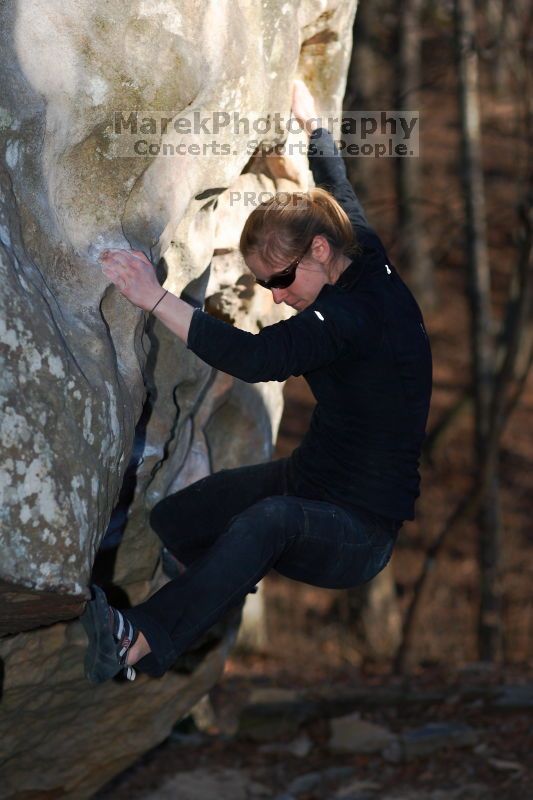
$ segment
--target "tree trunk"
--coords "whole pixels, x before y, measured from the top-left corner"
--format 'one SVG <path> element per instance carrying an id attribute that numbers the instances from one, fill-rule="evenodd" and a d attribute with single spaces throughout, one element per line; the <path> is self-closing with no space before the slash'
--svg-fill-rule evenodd
<path id="1" fill-rule="evenodd" d="M 405 614 L 401 642 L 395 661 L 395 671 L 405 672 L 416 626 L 418 609 L 421 607 L 429 577 L 445 542 L 458 526 L 477 513 L 490 487 L 490 481 L 504 429 L 525 387 L 532 360 L 533 348 L 533 322 L 532 318 L 533 298 L 533 271 L 531 267 L 531 257 L 533 246 L 533 222 L 532 193 L 528 191 L 520 210 L 523 232 L 521 245 L 507 303 L 509 323 L 506 327 L 506 350 L 496 378 L 494 390 L 491 401 L 489 432 L 486 449 L 486 458 L 478 473 L 472 490 L 453 511 L 426 553 L 423 566 L 415 585 L 412 598 Z"/>
<path id="2" fill-rule="evenodd" d="M 473 0 L 454 0 L 461 129 L 462 173 L 464 188 L 467 254 L 471 316 L 471 339 L 475 408 L 475 444 L 478 466 L 481 470 L 487 456 L 486 447 L 489 436 L 490 409 L 494 386 L 494 348 L 490 302 L 490 274 L 486 234 L 484 191 L 481 155 L 480 120 L 478 86 L 478 61 L 476 49 L 476 32 Z M 500 656 L 501 648 L 501 596 L 500 579 L 501 521 L 498 472 L 498 457 L 492 461 L 492 468 L 480 509 L 479 526 L 480 603 L 478 629 L 479 654 L 482 659 L 493 660 Z"/>
<path id="3" fill-rule="evenodd" d="M 262 582 L 259 582 L 257 593 L 250 593 L 246 595 L 243 611 L 242 619 L 236 642 L 236 650 L 247 652 L 262 652 L 268 647 L 268 637 L 265 600 Z"/>
<path id="4" fill-rule="evenodd" d="M 360 0 L 357 7 L 353 30 L 353 47 L 347 82 L 347 87 L 343 105 L 345 112 L 369 110 L 374 108 L 377 89 L 377 82 L 379 73 L 377 60 L 373 45 L 373 33 L 376 10 L 373 6 L 373 0 Z M 368 197 L 368 189 L 371 184 L 371 178 L 374 160 L 368 157 L 352 157 L 346 159 L 347 174 L 357 193 L 359 198 L 364 206 Z"/>
<path id="5" fill-rule="evenodd" d="M 350 641 L 364 660 L 375 661 L 388 661 L 394 658 L 400 645 L 402 633 L 402 622 L 393 572 L 390 565 L 369 582 L 355 588 L 346 590 L 340 602 Z"/>
<path id="6" fill-rule="evenodd" d="M 396 170 L 398 203 L 399 263 L 407 271 L 413 291 L 424 311 L 435 307 L 435 290 L 433 265 L 429 256 L 424 238 L 424 226 L 422 220 L 422 163 L 419 156 L 398 157 Z M 421 51 L 420 18 L 422 0 L 406 0 L 400 5 L 399 18 L 397 69 L 397 110 L 416 111 L 420 109 L 419 92 L 421 69 Z"/>

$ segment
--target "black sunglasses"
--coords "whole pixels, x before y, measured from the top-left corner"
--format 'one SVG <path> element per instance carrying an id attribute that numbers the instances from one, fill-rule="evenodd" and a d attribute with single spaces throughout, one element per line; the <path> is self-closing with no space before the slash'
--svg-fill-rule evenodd
<path id="1" fill-rule="evenodd" d="M 264 280 L 256 277 L 255 280 L 259 285 L 267 289 L 282 288 L 286 288 L 294 282 L 296 275 L 296 270 L 310 246 L 308 245 L 302 255 L 290 263 L 289 266 L 280 272 L 275 274 L 268 279 Z"/>

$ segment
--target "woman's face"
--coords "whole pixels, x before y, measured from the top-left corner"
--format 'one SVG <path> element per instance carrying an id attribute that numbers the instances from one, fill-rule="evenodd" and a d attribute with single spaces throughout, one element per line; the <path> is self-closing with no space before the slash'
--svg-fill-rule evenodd
<path id="1" fill-rule="evenodd" d="M 276 304 L 283 302 L 299 311 L 301 311 L 313 303 L 325 284 L 329 282 L 328 275 L 325 264 L 329 253 L 329 245 L 321 236 L 317 236 L 297 267 L 294 280 L 290 285 L 284 288 L 275 288 L 269 289 Z M 265 263 L 256 252 L 251 252 L 246 259 L 246 264 L 254 275 L 260 279 L 267 280 L 286 269 L 289 264 L 281 263 L 275 265 Z M 324 241 L 327 248 L 327 254 L 324 245 Z"/>

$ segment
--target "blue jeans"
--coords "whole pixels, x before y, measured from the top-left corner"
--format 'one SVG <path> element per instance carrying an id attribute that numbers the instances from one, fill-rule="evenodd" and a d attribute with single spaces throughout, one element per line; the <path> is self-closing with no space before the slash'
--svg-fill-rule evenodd
<path id="1" fill-rule="evenodd" d="M 320 499 L 320 489 L 305 485 L 293 475 L 289 459 L 279 459 L 267 463 L 219 471 L 163 499 L 153 509 L 150 518 L 151 525 L 167 548 L 188 567 L 185 572 L 165 585 L 146 601 L 123 612 L 145 635 L 152 652 L 137 663 L 137 668 L 154 676 L 162 675 L 190 645 L 204 633 L 231 607 L 240 603 L 271 568 L 286 577 L 321 587 L 344 589 L 354 587 L 371 579 L 387 565 L 402 523 L 361 508 L 343 508 Z"/>

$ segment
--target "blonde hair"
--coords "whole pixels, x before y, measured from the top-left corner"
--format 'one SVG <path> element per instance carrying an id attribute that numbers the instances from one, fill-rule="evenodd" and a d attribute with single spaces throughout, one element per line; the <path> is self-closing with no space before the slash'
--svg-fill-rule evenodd
<path id="1" fill-rule="evenodd" d="M 244 258 L 252 252 L 257 253 L 263 261 L 273 264 L 286 264 L 301 256 L 304 248 L 310 246 L 315 236 L 320 235 L 326 239 L 332 248 L 334 259 L 340 255 L 356 255 L 360 250 L 352 225 L 347 215 L 333 195 L 321 188 L 314 188 L 307 192 L 280 192 L 259 205 L 248 217 L 241 234 L 239 247 Z"/>

